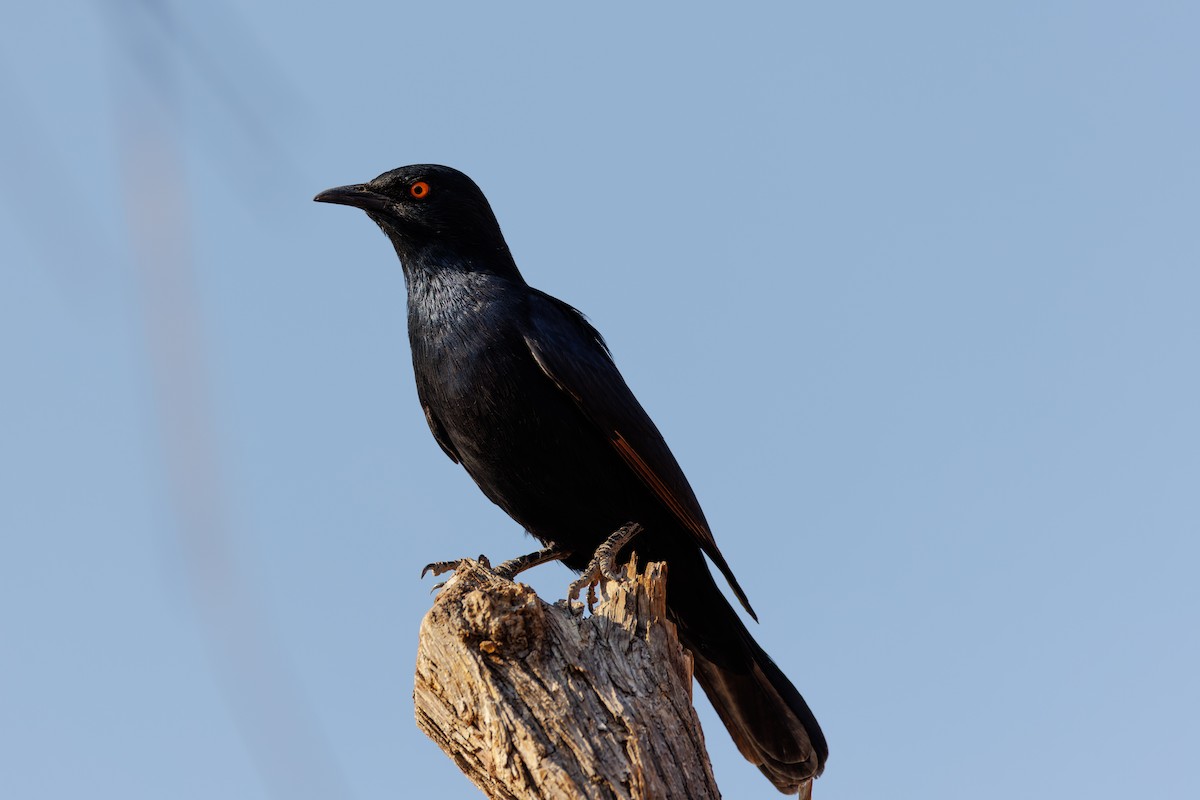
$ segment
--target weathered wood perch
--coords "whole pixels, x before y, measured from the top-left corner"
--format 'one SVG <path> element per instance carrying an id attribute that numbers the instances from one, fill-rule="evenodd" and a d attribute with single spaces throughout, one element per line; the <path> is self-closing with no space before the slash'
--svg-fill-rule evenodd
<path id="1" fill-rule="evenodd" d="M 527 586 L 502 579 L 468 561 L 446 585 L 421 624 L 414 695 L 418 727 L 434 740 L 489 798 L 509 800 L 580 798 L 656 799 L 661 798 L 720 798 L 691 701 L 692 668 L 665 613 L 666 564 L 653 563 L 639 576 L 632 560 L 626 574 L 636 579 L 627 591 L 611 581 L 603 585 L 602 600 L 587 619 L 561 602 L 548 606 Z"/>

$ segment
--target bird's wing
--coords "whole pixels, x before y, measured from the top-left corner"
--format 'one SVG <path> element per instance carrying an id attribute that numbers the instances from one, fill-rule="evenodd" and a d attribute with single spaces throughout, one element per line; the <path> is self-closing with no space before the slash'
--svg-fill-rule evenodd
<path id="1" fill-rule="evenodd" d="M 525 341 L 540 368 L 558 387 L 572 398 L 584 416 L 596 425 L 625 462 L 695 538 L 703 550 L 725 576 L 734 592 L 748 612 L 757 619 L 734 575 L 719 550 L 693 491 L 661 434 L 628 387 L 619 372 L 601 336 L 575 308 L 539 291 L 531 290 L 529 312 L 530 325 L 526 330 Z"/>
<path id="2" fill-rule="evenodd" d="M 430 406 L 423 402 L 422 405 L 428 425 L 435 440 L 441 448 L 451 460 L 457 464 L 461 462 L 461 459 L 450 440 L 449 436 L 445 430 L 440 420 L 434 415 Z"/>

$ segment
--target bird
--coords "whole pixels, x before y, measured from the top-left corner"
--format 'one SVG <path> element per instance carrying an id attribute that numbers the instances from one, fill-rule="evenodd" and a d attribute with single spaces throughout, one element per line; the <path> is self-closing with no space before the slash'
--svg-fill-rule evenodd
<path id="1" fill-rule="evenodd" d="M 756 641 L 718 585 L 704 558 L 708 556 L 752 619 L 758 618 L 717 544 L 693 490 L 664 439 L 623 378 L 604 339 L 577 308 L 529 285 L 518 269 L 488 199 L 472 179 L 456 169 L 435 164 L 416 164 L 388 171 L 368 182 L 331 188 L 316 195 L 313 200 L 363 209 L 391 242 L 401 264 L 407 292 L 407 324 L 418 399 L 434 439 L 448 457 L 464 468 L 482 492 L 543 545 L 540 551 L 506 562 L 510 573 L 554 559 L 579 572 L 591 568 L 596 550 L 617 533 L 637 533 L 635 548 L 643 559 L 668 563 L 667 609 L 685 648 L 692 654 L 696 677 L 740 751 L 781 792 L 807 798 L 829 755 L 824 733 L 802 695 Z"/>

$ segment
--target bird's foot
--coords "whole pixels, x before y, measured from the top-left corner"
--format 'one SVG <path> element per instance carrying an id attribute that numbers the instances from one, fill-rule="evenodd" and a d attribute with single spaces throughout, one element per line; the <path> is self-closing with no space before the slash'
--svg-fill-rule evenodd
<path id="1" fill-rule="evenodd" d="M 422 569 L 420 577 L 423 579 L 427 574 L 431 573 L 436 577 L 448 572 L 456 571 L 466 563 L 472 560 L 464 558 L 454 560 L 434 562 L 428 564 Z M 486 569 L 491 569 L 490 561 L 485 555 L 481 554 L 474 560 Z M 445 586 L 446 580 L 434 585 L 431 589 L 432 593 Z"/>
<path id="2" fill-rule="evenodd" d="M 549 546 L 535 552 L 506 560 L 493 568 L 488 558 L 481 554 L 475 561 L 501 579 L 512 581 L 518 574 L 531 568 L 551 561 L 560 560 L 573 552 L 558 546 Z M 448 561 L 434 562 L 426 565 L 420 575 L 423 579 L 430 572 L 435 576 L 457 570 L 471 559 L 458 559 Z M 433 587 L 432 592 L 443 587 L 446 582 L 440 582 Z"/>
<path id="3" fill-rule="evenodd" d="M 592 559 L 580 577 L 568 586 L 568 603 L 576 602 L 579 598 L 581 591 L 586 587 L 588 591 L 587 598 L 588 609 L 592 610 L 596 601 L 595 587 L 604 577 L 622 586 L 626 585 L 625 577 L 617 571 L 616 559 L 622 549 L 643 530 L 641 524 L 630 522 L 613 533 L 597 549 Z"/>

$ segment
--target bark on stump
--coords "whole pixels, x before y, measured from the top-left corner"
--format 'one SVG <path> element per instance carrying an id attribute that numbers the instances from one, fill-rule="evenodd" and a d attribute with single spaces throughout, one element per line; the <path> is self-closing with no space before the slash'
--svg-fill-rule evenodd
<path id="1" fill-rule="evenodd" d="M 633 559 L 625 573 L 634 581 L 628 591 L 609 581 L 602 588 L 603 599 L 588 618 L 560 603 L 546 605 L 528 586 L 500 579 L 473 562 L 466 563 L 446 585 L 421 624 L 414 695 L 417 723 L 489 798 L 509 800 L 580 798 L 656 799 L 661 798 L 720 798 L 691 700 L 692 665 L 665 613 L 666 564 L 652 563 L 641 576 Z"/>

